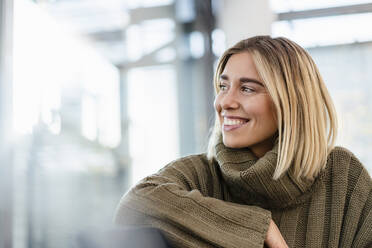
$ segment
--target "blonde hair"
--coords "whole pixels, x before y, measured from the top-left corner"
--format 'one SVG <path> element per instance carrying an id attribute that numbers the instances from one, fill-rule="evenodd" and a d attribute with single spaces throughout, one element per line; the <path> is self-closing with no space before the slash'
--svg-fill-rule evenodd
<path id="1" fill-rule="evenodd" d="M 263 81 L 271 97 L 276 110 L 278 125 L 278 159 L 273 178 L 277 179 L 289 169 L 293 169 L 294 175 L 298 178 L 314 179 L 325 166 L 328 154 L 333 149 L 337 133 L 337 121 L 336 112 L 331 98 L 320 74 L 314 62 L 308 53 L 302 47 L 284 37 L 274 38 L 267 36 L 256 36 L 239 42 L 224 53 L 218 63 L 214 79 L 215 94 L 219 93 L 218 82 L 228 60 L 234 54 L 245 52 L 249 52 L 252 57 L 259 75 Z M 217 115 L 208 146 L 208 158 L 212 160 L 215 156 L 215 145 L 221 133 L 221 126 Z"/>

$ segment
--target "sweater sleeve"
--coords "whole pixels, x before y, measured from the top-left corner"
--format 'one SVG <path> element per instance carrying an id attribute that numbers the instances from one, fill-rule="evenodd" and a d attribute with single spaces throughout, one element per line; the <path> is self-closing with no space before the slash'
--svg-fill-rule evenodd
<path id="1" fill-rule="evenodd" d="M 353 242 L 353 247 L 367 248 L 371 248 L 372 246 L 372 190 L 369 195 L 369 200 L 368 205 L 366 205 L 362 213 L 362 217 L 360 221 L 360 227 Z"/>
<path id="2" fill-rule="evenodd" d="M 361 177 L 365 179 L 364 188 L 363 192 L 358 192 L 357 191 L 358 195 L 354 197 L 359 199 L 359 205 L 363 206 L 361 212 L 358 225 L 357 230 L 355 237 L 353 241 L 353 247 L 357 248 L 372 248 L 372 181 L 368 174 L 367 170 L 362 170 Z"/>
<path id="3" fill-rule="evenodd" d="M 202 156 L 191 156 L 172 163 L 155 174 L 145 178 L 123 196 L 116 211 L 115 222 L 122 225 L 151 226 L 161 229 L 172 244 L 179 247 L 263 247 L 271 216 L 270 211 L 255 206 L 241 205 L 218 199 L 220 184 L 216 171 Z"/>
<path id="4" fill-rule="evenodd" d="M 348 169 L 344 174 L 347 178 L 347 183 L 343 186 L 346 188 L 345 193 L 344 216 L 342 221 L 341 238 L 340 247 L 367 248 L 372 248 L 372 180 L 367 170 L 355 156 L 349 151 L 345 149 L 339 150 L 344 155 L 339 157 L 343 158 L 349 165 Z"/>

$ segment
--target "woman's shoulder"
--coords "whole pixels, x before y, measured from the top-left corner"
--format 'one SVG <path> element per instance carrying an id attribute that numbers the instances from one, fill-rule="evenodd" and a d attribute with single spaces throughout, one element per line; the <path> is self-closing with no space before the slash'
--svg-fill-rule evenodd
<path id="1" fill-rule="evenodd" d="M 332 177 L 331 181 L 342 183 L 354 185 L 358 182 L 369 185 L 368 187 L 372 188 L 372 181 L 370 176 L 367 170 L 363 165 L 359 159 L 355 155 L 355 154 L 348 149 L 340 146 L 335 146 L 329 154 L 327 159 L 326 174 L 331 177 Z"/>
<path id="2" fill-rule="evenodd" d="M 202 153 L 198 154 L 193 154 L 181 157 L 174 160 L 168 163 L 165 167 L 174 167 L 191 166 L 189 167 L 198 166 L 208 166 L 210 162 L 207 158 L 206 153 Z"/>
<path id="3" fill-rule="evenodd" d="M 344 147 L 340 146 L 336 146 L 331 150 L 330 155 L 333 154 L 335 154 L 343 156 L 352 157 L 352 156 L 355 157 L 354 153 L 352 152 L 348 149 Z"/>
<path id="4" fill-rule="evenodd" d="M 327 165 L 329 164 L 333 165 L 336 164 L 339 168 L 341 164 L 346 166 L 340 168 L 347 169 L 352 169 L 350 168 L 357 169 L 363 169 L 364 167 L 360 161 L 353 152 L 346 148 L 341 146 L 335 146 L 331 151 L 328 156 L 327 161 Z"/>
<path id="5" fill-rule="evenodd" d="M 170 164 L 185 163 L 200 163 L 207 164 L 208 162 L 208 161 L 206 153 L 197 153 L 199 154 L 194 154 L 183 156 L 174 160 L 170 162 Z"/>
<path id="6" fill-rule="evenodd" d="M 215 166 L 214 162 L 208 159 L 206 153 L 202 153 L 198 154 L 194 154 L 181 157 L 170 162 L 162 168 L 159 172 L 162 172 L 166 170 L 176 170 L 180 172 L 197 173 L 197 174 L 206 173 L 210 173 L 211 170 L 215 170 Z"/>

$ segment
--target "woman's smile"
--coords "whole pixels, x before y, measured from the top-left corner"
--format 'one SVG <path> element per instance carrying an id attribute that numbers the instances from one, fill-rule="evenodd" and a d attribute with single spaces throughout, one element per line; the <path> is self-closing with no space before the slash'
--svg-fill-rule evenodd
<path id="1" fill-rule="evenodd" d="M 225 116 L 223 119 L 223 130 L 226 131 L 231 131 L 239 128 L 243 126 L 249 122 L 249 119 L 247 119 L 239 117 L 229 117 Z"/>

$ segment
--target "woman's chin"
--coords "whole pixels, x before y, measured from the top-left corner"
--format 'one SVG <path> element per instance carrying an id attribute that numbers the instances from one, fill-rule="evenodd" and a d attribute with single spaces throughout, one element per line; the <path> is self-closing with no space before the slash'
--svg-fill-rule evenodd
<path id="1" fill-rule="evenodd" d="M 223 138 L 223 142 L 226 147 L 233 148 L 242 148 L 247 147 L 247 145 L 242 143 L 242 142 L 235 141 L 228 139 Z"/>

